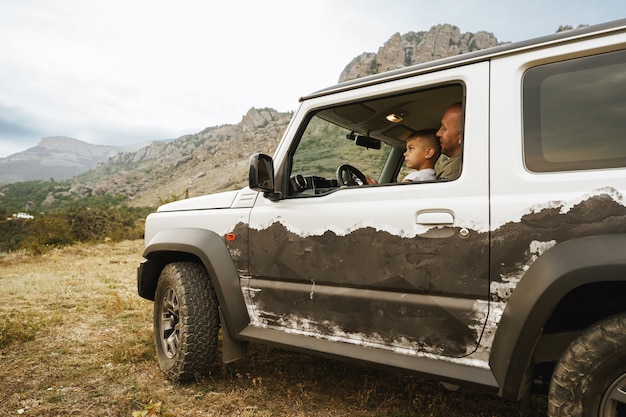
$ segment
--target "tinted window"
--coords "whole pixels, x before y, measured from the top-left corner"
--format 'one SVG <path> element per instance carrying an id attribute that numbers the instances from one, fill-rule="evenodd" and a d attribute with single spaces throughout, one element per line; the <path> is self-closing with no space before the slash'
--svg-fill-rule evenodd
<path id="1" fill-rule="evenodd" d="M 523 111 L 525 164 L 530 171 L 540 172 L 626 167 L 626 50 L 535 67 L 526 72 L 523 82 Z"/>

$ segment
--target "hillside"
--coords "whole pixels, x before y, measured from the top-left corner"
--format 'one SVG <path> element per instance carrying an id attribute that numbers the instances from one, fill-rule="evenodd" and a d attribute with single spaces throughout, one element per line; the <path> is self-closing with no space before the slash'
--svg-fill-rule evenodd
<path id="1" fill-rule="evenodd" d="M 187 135 L 169 143 L 155 143 L 137 152 L 120 153 L 105 163 L 100 164 L 88 172 L 73 179 L 73 192 L 85 194 L 98 195 L 122 193 L 133 200 L 133 205 L 142 206 L 155 206 L 164 201 L 205 194 L 223 190 L 240 188 L 247 184 L 248 158 L 252 154 L 258 152 L 272 153 L 293 114 L 278 112 L 272 109 L 259 109 L 251 108 L 238 125 L 226 125 L 208 128 L 196 134 Z"/>

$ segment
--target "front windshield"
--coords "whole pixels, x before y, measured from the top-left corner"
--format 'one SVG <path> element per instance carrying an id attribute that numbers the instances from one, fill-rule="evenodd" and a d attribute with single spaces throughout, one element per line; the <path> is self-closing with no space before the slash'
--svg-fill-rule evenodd
<path id="1" fill-rule="evenodd" d="M 348 138 L 353 132 L 324 120 L 318 116 L 314 116 L 308 125 L 301 139 L 293 159 L 292 174 L 313 175 L 329 178 L 335 178 L 337 167 L 347 163 L 353 165 L 372 178 L 378 178 L 386 160 L 390 146 L 382 142 L 382 149 L 369 149 L 355 144 L 354 137 Z"/>
<path id="2" fill-rule="evenodd" d="M 374 179 L 378 179 L 392 147 L 382 141 L 380 149 L 372 149 L 356 144 L 355 139 L 359 135 L 347 129 L 325 120 L 317 114 L 309 122 L 302 136 L 292 160 L 292 177 L 298 175 L 307 178 L 314 178 L 320 181 L 323 179 L 327 181 L 326 187 L 315 187 L 319 190 L 314 194 L 321 194 L 319 188 L 325 188 L 329 191 L 338 186 L 335 182 L 337 169 L 340 165 L 349 164 L 355 167 L 367 176 Z"/>

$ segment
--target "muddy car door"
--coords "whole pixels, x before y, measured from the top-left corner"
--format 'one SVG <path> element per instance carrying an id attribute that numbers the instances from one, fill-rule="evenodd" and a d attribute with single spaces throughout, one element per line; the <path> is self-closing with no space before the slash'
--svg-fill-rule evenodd
<path id="1" fill-rule="evenodd" d="M 488 62 L 454 69 L 322 97 L 304 102 L 287 134 L 294 138 L 276 154 L 276 187 L 281 190 L 281 199 L 259 198 L 251 212 L 249 236 L 249 274 L 243 285 L 252 326 L 414 355 L 429 354 L 459 357 L 471 354 L 478 345 L 487 316 L 489 287 L 488 142 Z M 462 171 L 458 178 L 446 181 L 437 180 L 420 183 L 402 183 L 400 172 L 406 136 L 420 128 L 438 128 L 444 111 L 454 102 L 461 102 L 463 110 Z M 349 164 L 347 179 L 337 175 L 337 167 Z M 376 179 L 378 184 L 368 185 L 366 177 Z"/>

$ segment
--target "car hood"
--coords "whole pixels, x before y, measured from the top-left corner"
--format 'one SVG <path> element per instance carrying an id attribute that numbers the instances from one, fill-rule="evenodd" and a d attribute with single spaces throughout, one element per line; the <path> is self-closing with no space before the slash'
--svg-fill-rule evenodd
<path id="1" fill-rule="evenodd" d="M 196 197 L 191 198 L 170 203 L 160 206 L 157 211 L 161 212 L 182 211 L 193 210 L 220 209 L 233 207 L 232 206 L 237 197 L 243 190 L 239 191 L 230 191 Z"/>

